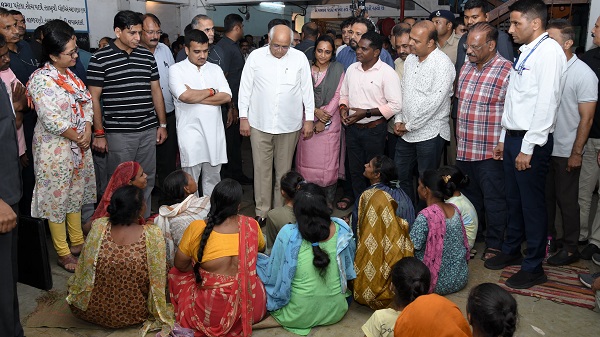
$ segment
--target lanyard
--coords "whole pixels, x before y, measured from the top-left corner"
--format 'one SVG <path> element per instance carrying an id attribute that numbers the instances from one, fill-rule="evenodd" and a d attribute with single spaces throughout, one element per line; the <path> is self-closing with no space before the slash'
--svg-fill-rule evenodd
<path id="1" fill-rule="evenodd" d="M 537 42 L 537 43 L 520 64 L 518 68 L 516 66 L 519 60 L 518 57 L 513 64 L 513 69 L 517 71 L 519 75 L 522 75 L 523 71 L 528 69 L 525 68 L 525 64 L 527 60 L 530 56 L 538 47 L 541 43 L 549 37 L 550 36 L 546 35 L 541 39 Z"/>

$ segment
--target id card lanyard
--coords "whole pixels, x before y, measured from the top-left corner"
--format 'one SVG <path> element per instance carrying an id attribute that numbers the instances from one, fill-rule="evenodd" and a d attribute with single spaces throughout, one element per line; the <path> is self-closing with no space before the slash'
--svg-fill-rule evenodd
<path id="1" fill-rule="evenodd" d="M 513 69 L 520 75 L 522 75 L 524 70 L 526 70 L 525 65 L 526 62 L 530 56 L 531 56 L 541 43 L 549 37 L 550 36 L 546 35 L 541 39 L 539 40 L 533 48 L 528 54 L 518 67 L 516 67 L 519 61 L 518 57 L 513 64 Z"/>

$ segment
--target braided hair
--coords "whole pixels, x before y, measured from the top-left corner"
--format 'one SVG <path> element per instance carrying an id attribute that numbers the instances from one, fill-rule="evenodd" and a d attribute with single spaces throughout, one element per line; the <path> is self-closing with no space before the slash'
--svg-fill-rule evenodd
<path id="1" fill-rule="evenodd" d="M 227 178 L 218 183 L 215 187 L 210 198 L 211 207 L 206 220 L 206 225 L 201 236 L 200 243 L 197 255 L 197 261 L 199 262 L 194 265 L 193 269 L 197 284 L 202 284 L 202 278 L 199 271 L 203 256 L 205 247 L 212 231 L 214 227 L 220 225 L 228 218 L 238 214 L 238 209 L 242 199 L 243 191 L 240 183 L 232 179 Z"/>
<path id="2" fill-rule="evenodd" d="M 331 220 L 330 218 L 331 210 L 327 205 L 326 197 L 321 187 L 313 183 L 306 183 L 301 186 L 294 199 L 294 214 L 297 220 L 299 231 L 303 239 L 312 243 L 313 257 L 313 265 L 318 269 L 321 276 L 325 275 L 326 269 L 330 262 L 328 254 L 320 248 L 319 242 L 326 240 L 330 235 L 330 226 Z"/>
<path id="3" fill-rule="evenodd" d="M 470 322 L 474 329 L 481 333 L 482 336 L 489 337 L 512 337 L 516 329 L 518 316 L 517 307 L 517 303 L 513 296 L 496 284 L 492 283 L 482 283 L 472 289 L 469 295 L 466 307 Z"/>

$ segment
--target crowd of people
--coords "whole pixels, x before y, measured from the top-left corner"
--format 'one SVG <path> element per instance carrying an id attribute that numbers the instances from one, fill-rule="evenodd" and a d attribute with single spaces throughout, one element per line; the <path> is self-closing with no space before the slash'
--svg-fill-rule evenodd
<path id="1" fill-rule="evenodd" d="M 547 281 L 542 262 L 559 266 L 590 259 L 600 265 L 600 214 L 588 224 L 594 185 L 600 181 L 600 113 L 597 106 L 600 47 L 577 57 L 574 52 L 575 29 L 567 20 L 547 20 L 547 7 L 542 0 L 519 0 L 510 6 L 510 28 L 507 35 L 488 23 L 489 4 L 482 0 L 467 0 L 460 28 L 453 12 L 434 10 L 427 20 L 404 19 L 383 36 L 370 19 L 360 16 L 343 20 L 340 33 L 320 31 L 316 22 L 308 22 L 296 33 L 286 19 L 269 21 L 263 46 L 254 47 L 254 37 L 244 34 L 244 19 L 236 13 L 225 16 L 223 37 L 215 37 L 215 23 L 207 15 L 197 15 L 171 47 L 158 16 L 125 10 L 114 15 L 114 37 L 103 37 L 93 55 L 78 47 L 74 29 L 62 20 L 51 20 L 40 27 L 28 42 L 22 13 L 0 9 L 0 233 L 0 317 L 0 335 L 22 336 L 16 291 L 18 214 L 47 219 L 59 266 L 74 275 L 69 279 L 67 301 L 75 317 L 112 329 L 141 324 L 141 334 L 160 329 L 160 335 L 202 336 L 251 335 L 253 329 L 280 327 L 300 335 L 308 335 L 313 327 L 339 323 L 353 301 L 376 311 L 361 329 L 366 336 L 471 336 L 513 336 L 518 318 L 516 300 L 499 285 L 484 283 L 471 289 L 466 309 L 468 321 L 456 305 L 442 296 L 465 289 L 469 278 L 469 260 L 477 256 L 475 241 L 485 241 L 484 267 L 494 270 L 520 264 L 519 271 L 505 281 L 508 288 L 529 288 Z M 240 213 L 244 185 L 254 185 L 254 218 Z M 254 176 L 242 172 L 242 137 L 250 137 Z M 600 291 L 600 274 L 581 274 L 582 284 Z M 600 46 L 600 17 L 592 33 L 594 45 Z M 334 207 L 350 214 L 342 219 L 331 216 Z M 151 199 L 156 188 L 159 208 L 153 215 Z M 556 206 L 560 207 L 562 230 L 556 231 Z"/>

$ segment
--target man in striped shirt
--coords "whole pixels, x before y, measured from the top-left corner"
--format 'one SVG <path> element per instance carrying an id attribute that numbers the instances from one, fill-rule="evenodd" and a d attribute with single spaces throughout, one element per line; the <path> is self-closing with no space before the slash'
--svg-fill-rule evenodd
<path id="1" fill-rule="evenodd" d="M 154 186 L 156 169 L 156 145 L 164 142 L 167 138 L 165 109 L 157 65 L 153 54 L 145 48 L 139 46 L 143 22 L 140 14 L 130 11 L 121 11 L 116 14 L 114 21 L 115 40 L 92 56 L 88 69 L 88 87 L 92 96 L 94 113 L 94 134 L 93 149 L 101 153 L 107 153 L 107 170 L 109 178 L 120 163 L 128 161 L 137 161 L 147 175 L 148 184 L 145 193 L 147 209 L 145 217 L 149 216 L 151 203 L 150 196 Z"/>
<path id="2" fill-rule="evenodd" d="M 504 188 L 504 174 L 502 161 L 493 160 L 493 149 L 497 144 L 502 129 L 501 122 L 511 63 L 500 55 L 497 50 L 498 30 L 486 22 L 476 23 L 469 31 L 466 43 L 468 61 L 462 66 L 457 83 L 458 114 L 457 127 L 457 157 L 456 165 L 471 178 L 471 183 L 462 191 L 475 207 L 481 224 L 487 223 L 486 242 L 486 249 L 483 255 L 483 259 L 491 257 L 501 249 L 506 225 L 506 204 Z"/>

